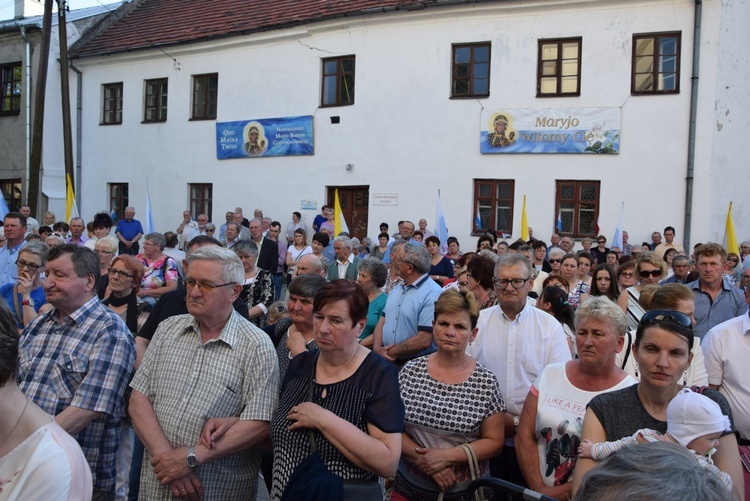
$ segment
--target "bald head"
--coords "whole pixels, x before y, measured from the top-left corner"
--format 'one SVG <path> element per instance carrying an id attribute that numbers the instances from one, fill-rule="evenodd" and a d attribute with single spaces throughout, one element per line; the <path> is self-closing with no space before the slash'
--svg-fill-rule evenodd
<path id="1" fill-rule="evenodd" d="M 298 259 L 295 270 L 292 275 L 292 279 L 302 275 L 311 274 L 317 274 L 325 278 L 325 271 L 321 259 L 316 256 L 311 254 L 307 254 Z"/>

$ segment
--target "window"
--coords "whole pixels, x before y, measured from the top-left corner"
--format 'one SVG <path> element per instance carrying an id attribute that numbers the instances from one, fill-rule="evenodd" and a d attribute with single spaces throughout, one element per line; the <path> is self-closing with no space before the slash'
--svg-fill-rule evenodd
<path id="1" fill-rule="evenodd" d="M 473 222 L 473 233 L 477 234 L 489 229 L 493 229 L 500 233 L 512 234 L 513 223 L 514 180 L 474 179 L 474 212 L 472 216 Z M 481 222 L 477 227 L 477 214 Z"/>
<path id="2" fill-rule="evenodd" d="M 452 72 L 452 92 L 451 97 L 489 97 L 490 55 L 490 42 L 464 45 L 453 45 Z"/>
<path id="3" fill-rule="evenodd" d="M 192 115 L 191 119 L 195 120 L 210 119 L 216 119 L 217 113 L 218 89 L 218 74 L 193 75 L 193 81 Z"/>
<path id="4" fill-rule="evenodd" d="M 103 84 L 103 107 L 102 120 L 101 124 L 122 124 L 123 98 L 123 83 Z"/>
<path id="5" fill-rule="evenodd" d="M 189 184 L 190 196 L 190 209 L 195 218 L 200 214 L 206 214 L 211 222 L 212 218 L 212 183 L 202 183 L 198 184 Z"/>
<path id="6" fill-rule="evenodd" d="M 556 204 L 555 219 L 559 216 L 562 222 L 562 229 L 558 233 L 576 238 L 589 236 L 596 236 L 599 205 L 600 181 L 556 181 Z"/>
<path id="7" fill-rule="evenodd" d="M 167 119 L 167 100 L 168 80 L 165 78 L 161 79 L 145 80 L 145 87 L 144 122 L 150 123 L 153 122 L 165 122 Z"/>
<path id="8" fill-rule="evenodd" d="M 110 183 L 109 186 L 110 210 L 115 212 L 118 219 L 120 219 L 124 217 L 125 208 L 129 206 L 129 190 L 128 183 Z"/>
<path id="9" fill-rule="evenodd" d="M 325 107 L 342 106 L 354 104 L 355 66 L 355 55 L 336 58 L 322 59 L 323 73 L 321 106 Z"/>
<path id="10" fill-rule="evenodd" d="M 556 96 L 580 96 L 580 81 L 581 73 L 580 69 L 582 38 L 571 38 L 569 39 L 547 40 L 539 40 L 538 49 L 537 97 Z"/>
<path id="11" fill-rule="evenodd" d="M 0 65 L 0 87 L 2 90 L 2 94 L 0 102 L 0 115 L 16 115 L 20 113 L 21 106 L 22 76 L 21 62 Z"/>
<path id="12" fill-rule="evenodd" d="M 22 187 L 21 178 L 11 179 L 0 180 L 0 189 L 2 190 L 2 194 L 10 211 L 16 211 L 21 207 Z"/>
<path id="13" fill-rule="evenodd" d="M 636 94 L 679 93 L 680 55 L 681 36 L 678 32 L 665 34 L 633 35 L 633 51 L 632 72 L 631 93 Z"/>

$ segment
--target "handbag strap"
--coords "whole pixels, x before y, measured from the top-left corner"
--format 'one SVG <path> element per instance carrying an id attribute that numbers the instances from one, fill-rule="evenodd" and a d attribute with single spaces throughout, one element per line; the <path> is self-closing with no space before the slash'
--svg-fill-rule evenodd
<path id="1" fill-rule="evenodd" d="M 623 363 L 622 361 L 621 369 L 624 370 L 632 349 L 632 340 L 630 330 L 628 330 L 627 332 L 626 330 L 627 340 L 627 345 L 625 355 L 623 358 Z"/>
<path id="2" fill-rule="evenodd" d="M 480 472 L 481 472 L 478 459 L 472 446 L 468 443 L 460 444 L 460 448 L 466 453 L 471 480 L 475 480 L 480 477 Z M 475 501 L 485 501 L 484 491 L 481 487 L 474 492 L 474 497 Z M 443 501 L 445 493 L 441 491 L 438 497 L 438 501 Z"/>
<path id="3" fill-rule="evenodd" d="M 13 289 L 13 294 L 14 304 L 17 315 L 19 322 L 22 326 L 25 326 L 22 310 L 19 305 L 18 296 L 18 284 L 14 282 Z"/>

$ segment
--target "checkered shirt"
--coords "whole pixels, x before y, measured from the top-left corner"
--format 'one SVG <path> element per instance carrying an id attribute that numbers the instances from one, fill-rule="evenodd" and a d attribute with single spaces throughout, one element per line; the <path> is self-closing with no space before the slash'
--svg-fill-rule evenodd
<path id="1" fill-rule="evenodd" d="M 179 315 L 162 321 L 130 386 L 148 397 L 164 434 L 174 448 L 192 446 L 198 444 L 203 424 L 211 417 L 239 417 L 243 420 L 271 421 L 278 402 L 279 371 L 276 353 L 267 334 L 233 311 L 218 338 L 202 343 L 199 326 L 193 315 Z M 196 472 L 203 486 L 205 499 L 230 500 L 255 499 L 260 461 L 260 451 L 254 448 L 198 467 Z M 141 475 L 141 497 L 151 500 L 172 500 L 168 486 L 161 485 L 150 465 L 151 455 L 146 450 Z"/>
<path id="2" fill-rule="evenodd" d="M 124 410 L 124 394 L 134 366 L 136 355 L 134 339 L 122 319 L 94 296 L 70 315 L 60 319 L 56 309 L 38 317 L 23 331 L 20 341 L 19 370 L 18 383 L 24 394 L 53 417 L 70 406 L 101 413 L 105 416 L 95 419 L 74 436 L 80 445 L 91 467 L 95 490 L 115 493 L 116 455 L 119 443 L 119 430 Z"/>

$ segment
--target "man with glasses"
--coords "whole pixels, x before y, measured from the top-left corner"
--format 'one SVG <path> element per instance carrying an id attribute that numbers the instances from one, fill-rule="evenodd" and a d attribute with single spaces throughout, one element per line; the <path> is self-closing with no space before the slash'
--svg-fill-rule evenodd
<path id="1" fill-rule="evenodd" d="M 25 237 L 27 225 L 25 217 L 21 213 L 15 212 L 10 212 L 4 216 L 4 234 L 7 244 L 0 249 L 0 285 L 11 283 L 15 283 L 18 278 L 17 268 L 15 263 L 18 257 L 20 249 L 26 244 Z"/>
<path id="2" fill-rule="evenodd" d="M 528 390 L 547 364 L 571 360 L 571 355 L 562 326 L 554 317 L 534 307 L 528 300 L 528 295 L 533 287 L 532 269 L 528 259 L 521 254 L 513 253 L 500 256 L 494 271 L 494 283 L 499 305 L 480 311 L 477 336 L 467 349 L 467 353 L 478 362 L 493 372 L 497 378 L 506 403 L 505 430 L 506 443 L 500 455 L 490 460 L 491 475 L 521 485 L 526 484 L 516 458 L 514 439 L 521 413 Z"/>
<path id="3" fill-rule="evenodd" d="M 748 306 L 745 302 L 742 291 L 723 278 L 723 272 L 726 259 L 726 251 L 721 245 L 711 242 L 698 246 L 694 252 L 699 279 L 685 285 L 692 289 L 695 299 L 695 310 L 694 315 L 696 323 L 693 329 L 695 336 L 701 339 L 711 329 L 721 323 L 744 314 L 748 312 Z"/>
<path id="4" fill-rule="evenodd" d="M 269 425 L 278 401 L 279 371 L 275 350 L 267 335 L 233 310 L 233 303 L 239 296 L 244 278 L 243 264 L 233 251 L 216 246 L 208 246 L 190 253 L 187 259 L 186 284 L 188 315 L 173 317 L 161 323 L 145 357 L 131 384 L 130 412 L 136 430 L 146 448 L 141 474 L 140 497 L 144 499 L 168 499 L 172 496 L 185 499 L 220 499 L 253 498 L 256 493 L 261 454 L 256 445 L 268 436 Z M 234 424 L 208 444 L 201 442 L 201 433 L 205 424 L 210 433 L 214 432 L 217 421 L 225 418 Z"/>
<path id="5" fill-rule="evenodd" d="M 134 366 L 136 354 L 132 336 L 120 316 L 100 302 L 96 295 L 100 272 L 100 258 L 90 249 L 72 244 L 62 244 L 50 250 L 46 267 L 46 279 L 44 286 L 47 301 L 54 306 L 53 310 L 38 317 L 27 326 L 21 337 L 19 345 L 22 360 L 18 378 L 19 386 L 29 398 L 54 418 L 56 422 L 78 441 L 88 461 L 94 478 L 93 500 L 115 500 L 116 458 L 119 445 L 120 428 L 125 406 L 125 391 Z"/>

